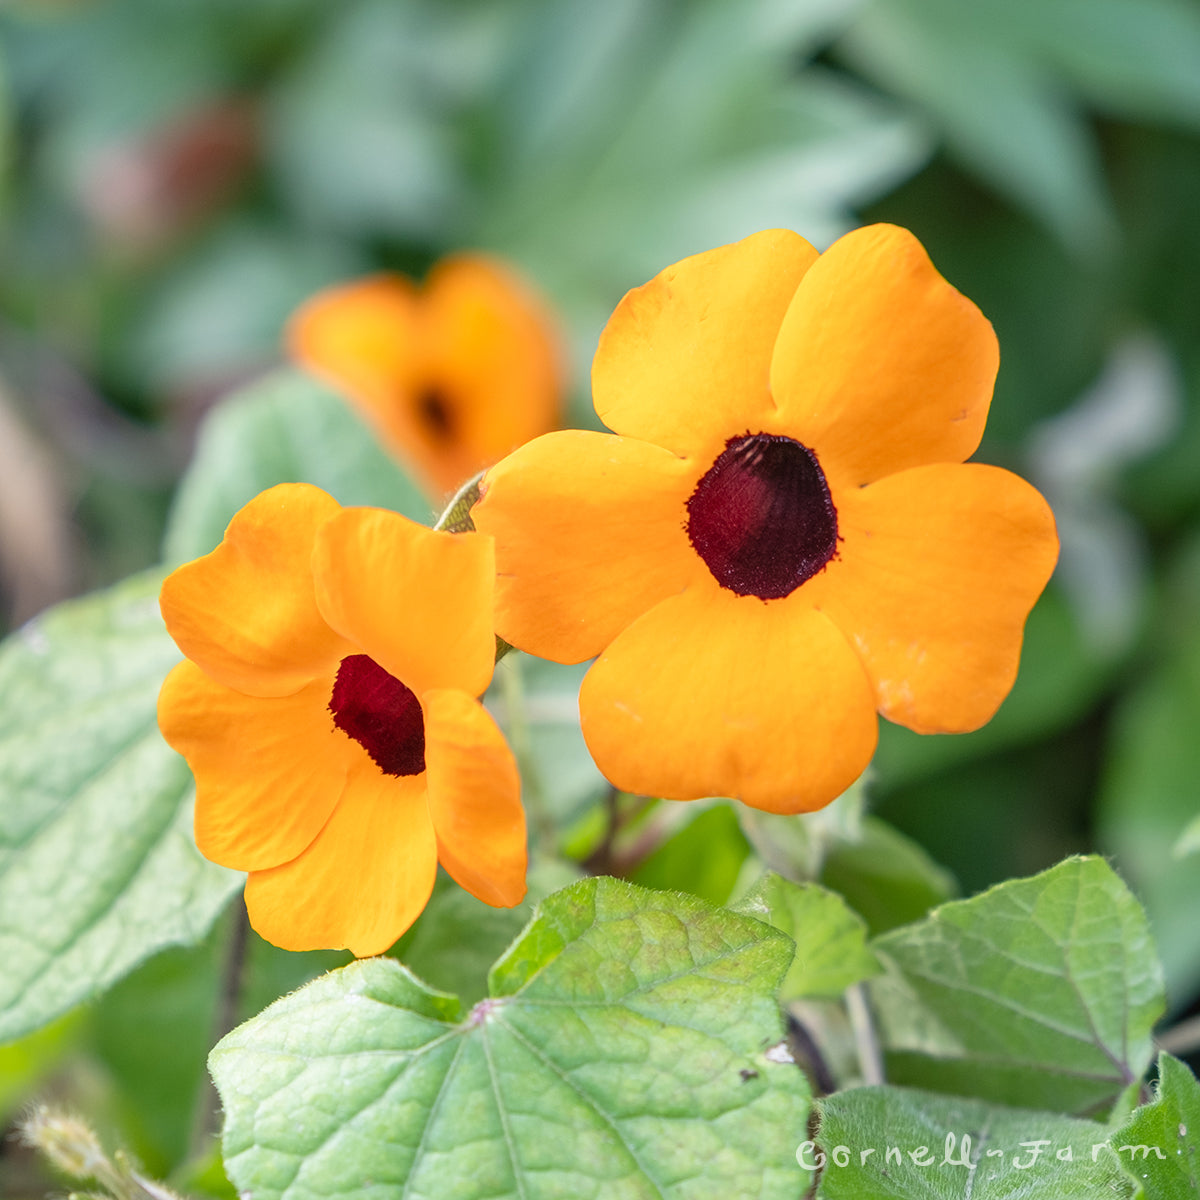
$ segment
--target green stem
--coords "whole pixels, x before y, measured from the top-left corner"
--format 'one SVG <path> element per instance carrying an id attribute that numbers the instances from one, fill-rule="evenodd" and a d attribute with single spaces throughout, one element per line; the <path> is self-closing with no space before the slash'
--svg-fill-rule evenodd
<path id="1" fill-rule="evenodd" d="M 859 982 L 846 990 L 845 997 L 846 1007 L 854 1037 L 860 1069 L 865 1084 L 872 1085 L 885 1083 L 882 1055 L 867 997 L 865 986 Z"/>
<path id="2" fill-rule="evenodd" d="M 556 833 L 554 823 L 546 805 L 546 796 L 533 751 L 521 672 L 521 661 L 519 657 L 509 659 L 497 672 L 506 713 L 509 740 L 521 774 L 523 799 L 530 819 L 534 849 L 552 851 Z"/>
<path id="3" fill-rule="evenodd" d="M 215 1045 L 238 1024 L 240 1002 L 250 930 L 244 899 L 239 895 L 232 908 L 226 949 L 215 1006 L 210 1045 Z M 211 1078 L 205 1069 L 195 1107 L 190 1148 L 191 1157 L 198 1158 L 206 1152 L 209 1141 L 218 1135 L 221 1109 L 219 1097 Z"/>

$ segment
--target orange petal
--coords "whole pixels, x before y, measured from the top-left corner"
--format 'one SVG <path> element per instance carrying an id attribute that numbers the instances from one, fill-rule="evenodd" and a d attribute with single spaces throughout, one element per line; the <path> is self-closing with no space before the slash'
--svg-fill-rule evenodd
<path id="1" fill-rule="evenodd" d="M 839 530 L 843 538 L 838 559 L 802 588 L 806 603 L 816 603 L 841 627 L 861 656 L 874 685 L 880 713 L 921 733 L 970 731 L 987 722 L 1009 691 L 1017 673 L 1024 621 L 1052 573 L 1058 550 L 1053 514 L 1040 494 L 1016 475 L 992 466 L 936 464 L 890 476 L 839 499 Z"/>
<path id="2" fill-rule="evenodd" d="M 780 409 L 780 429 L 814 449 L 826 470 L 856 486 L 921 463 L 961 462 L 977 449 L 984 427 L 999 359 L 994 331 L 975 305 L 946 283 L 933 267 L 921 245 L 907 230 L 876 224 L 848 234 L 833 245 L 806 274 L 783 321 L 771 366 L 771 388 Z"/>
<path id="3" fill-rule="evenodd" d="M 288 346 L 294 358 L 348 397 L 377 429 L 394 454 L 409 461 L 435 493 L 447 493 L 521 443 L 555 427 L 563 388 L 560 337 L 550 314 L 519 278 L 497 261 L 475 254 L 446 258 L 434 268 L 421 292 L 401 276 L 381 275 L 319 293 L 295 314 L 288 328 Z"/>
<path id="4" fill-rule="evenodd" d="M 438 856 L 443 866 L 460 885 L 489 905 L 509 907 L 519 903 L 526 893 L 526 825 L 520 798 L 520 781 L 514 757 L 493 719 L 474 698 L 460 691 L 439 688 L 421 696 L 425 719 L 428 804 L 438 842 Z"/>
<path id="5" fill-rule="evenodd" d="M 382 274 L 323 290 L 306 302 L 290 319 L 286 333 L 289 349 L 296 359 L 335 384 L 350 390 L 381 396 L 410 378 L 417 348 L 417 291 L 403 276 Z"/>
<path id="6" fill-rule="evenodd" d="M 595 655 L 636 617 L 667 596 L 678 593 L 703 566 L 687 540 L 685 503 L 695 486 L 696 467 L 649 443 L 592 432 L 568 431 L 550 434 L 524 446 L 487 473 L 483 498 L 472 510 L 477 529 L 496 538 L 497 577 L 497 627 L 501 636 L 531 653 L 561 662 L 578 662 Z"/>
<path id="7" fill-rule="evenodd" d="M 621 634 L 585 676 L 580 696 L 581 720 L 587 745 L 601 771 L 621 790 L 676 799 L 721 795 L 737 798 L 754 807 L 780 813 L 811 811 L 831 802 L 861 774 L 873 753 L 877 732 L 872 690 L 861 664 L 839 629 L 819 611 L 725 592 L 713 584 L 664 601 Z"/>
<path id="8" fill-rule="evenodd" d="M 431 429 L 428 472 L 443 493 L 450 491 L 521 444 L 556 427 L 563 388 L 563 355 L 558 331 L 548 311 L 518 277 L 496 260 L 477 255 L 463 255 L 441 260 L 430 273 L 421 297 L 426 356 L 423 383 L 435 389 L 444 404 L 445 429 Z"/>
<path id="9" fill-rule="evenodd" d="M 328 625 L 318 610 L 313 590 L 311 556 L 317 529 L 341 510 L 339 504 L 323 491 L 306 484 L 281 484 L 258 495 L 233 516 L 221 544 L 209 554 L 179 568 L 164 581 L 159 602 L 168 630 L 184 654 L 217 681 L 252 696 L 280 696 L 295 692 L 331 669 L 351 648 Z"/>
<path id="10" fill-rule="evenodd" d="M 239 870 L 258 870 L 289 861 L 312 843 L 338 802 L 357 747 L 335 729 L 328 707 L 332 678 L 320 679 L 290 696 L 271 698 L 249 697 L 212 681 L 194 663 L 182 662 L 170 672 L 161 690 L 158 709 L 160 726 L 167 741 L 186 758 L 196 778 L 195 836 L 199 849 L 208 859 Z"/>
<path id="11" fill-rule="evenodd" d="M 321 528 L 312 560 L 318 603 L 326 621 L 417 694 L 436 687 L 455 687 L 474 695 L 481 695 L 491 678 L 495 653 L 493 626 L 494 559 L 492 540 L 475 533 L 455 534 L 434 532 L 390 511 L 349 507 Z"/>
<path id="12" fill-rule="evenodd" d="M 405 777 L 385 776 L 366 758 L 351 773 L 341 800 L 312 845 L 295 859 L 271 870 L 251 872 L 244 893 L 252 927 L 265 939 L 282 948 L 292 950 L 349 948 L 359 958 L 386 951 L 418 918 L 431 894 L 437 867 L 436 841 L 425 801 L 425 775 Z"/>
<path id="13" fill-rule="evenodd" d="M 422 334 L 416 288 L 403 276 L 383 274 L 324 290 L 309 300 L 291 317 L 285 334 L 291 357 L 351 400 L 377 429 L 395 453 L 406 455 L 423 441 L 413 399 L 422 368 Z"/>
<path id="14" fill-rule="evenodd" d="M 771 357 L 781 323 L 802 278 L 818 256 L 800 236 L 785 230 L 769 230 L 729 245 L 685 259 L 624 296 L 601 336 L 592 371 L 594 406 L 603 422 L 620 434 L 654 442 L 680 454 L 705 457 L 710 463 L 730 437 L 763 429 L 774 409 L 768 386 Z"/>

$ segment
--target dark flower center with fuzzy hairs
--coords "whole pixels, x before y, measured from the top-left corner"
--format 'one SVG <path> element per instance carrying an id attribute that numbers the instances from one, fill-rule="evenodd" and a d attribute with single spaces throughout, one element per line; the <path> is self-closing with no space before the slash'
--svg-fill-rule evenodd
<path id="1" fill-rule="evenodd" d="M 827 565 L 837 549 L 837 516 L 826 480 L 813 452 L 794 439 L 760 432 L 732 438 L 701 480 L 687 503 L 687 532 L 691 543 L 720 585 L 741 595 L 753 595 L 765 600 L 785 597 Z"/>
<path id="2" fill-rule="evenodd" d="M 415 776 L 425 770 L 425 735 L 422 710 L 415 694 L 404 684 L 386 671 L 367 655 L 357 654 L 343 658 L 338 670 L 329 705 L 336 727 L 357 741 L 385 774 L 396 776 Z"/>
<path id="3" fill-rule="evenodd" d="M 456 432 L 456 423 L 453 410 L 443 390 L 435 385 L 429 385 L 420 391 L 417 398 L 417 414 L 421 425 L 434 442 L 445 443 L 451 441 Z"/>

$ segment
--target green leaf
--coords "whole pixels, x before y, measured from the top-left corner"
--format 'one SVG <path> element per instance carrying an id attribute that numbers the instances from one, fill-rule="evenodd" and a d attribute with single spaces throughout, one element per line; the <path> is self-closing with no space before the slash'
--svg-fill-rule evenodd
<path id="1" fill-rule="evenodd" d="M 532 862 L 527 878 L 529 892 L 524 902 L 513 908 L 496 908 L 481 901 L 443 875 L 439 875 L 432 898 L 413 927 L 389 953 L 435 989 L 455 994 L 464 1004 L 472 1004 L 486 995 L 488 971 L 495 960 L 504 952 L 531 919 L 535 903 L 578 877 L 579 870 L 570 865 L 552 860 Z"/>
<path id="2" fill-rule="evenodd" d="M 1132 1189 L 1106 1142 L 1108 1131 L 1104 1126 L 1051 1113 L 999 1107 L 977 1101 L 888 1086 L 871 1086 L 836 1093 L 820 1103 L 821 1120 L 816 1148 L 807 1143 L 800 1153 L 805 1163 L 825 1162 L 817 1200 L 1048 1200 L 1091 1200 L 1132 1196 Z"/>
<path id="3" fill-rule="evenodd" d="M 220 541 L 231 517 L 258 493 L 280 482 L 307 482 L 323 488 L 342 504 L 387 506 L 425 524 L 433 519 L 429 502 L 343 401 L 301 371 L 289 369 L 274 373 L 223 402 L 206 420 L 192 465 L 180 485 L 165 538 L 164 557 L 172 566 L 210 552 Z"/>
<path id="4" fill-rule="evenodd" d="M 465 1015 L 457 999 L 430 990 L 392 959 L 367 959 L 328 975 L 271 1007 L 220 1042 L 209 1060 L 226 1110 L 225 1165 L 238 1190 L 264 1200 L 353 1195 L 383 1200 L 548 1200 L 552 1197 L 670 1197 L 674 1200 L 795 1200 L 806 1184 L 793 1152 L 805 1132 L 810 1099 L 802 1073 L 766 1050 L 781 1034 L 773 992 L 791 956 L 787 939 L 769 927 L 685 896 L 651 892 L 611 879 L 591 878 L 572 885 L 543 902 L 529 928 L 491 972 L 491 996 Z"/>
<path id="5" fill-rule="evenodd" d="M 922 922 L 891 931 L 873 945 L 891 976 L 872 985 L 887 1047 L 888 1075 L 892 1080 L 991 1100 L 1074 1113 L 1100 1110 L 1144 1074 L 1151 1058 L 1151 1028 L 1164 1007 L 1162 976 L 1143 909 L 1103 859 L 1073 858 L 1033 878 L 1006 882 L 972 899 L 943 905 Z"/>
<path id="6" fill-rule="evenodd" d="M 159 576 L 152 573 L 50 611 L 7 639 L 0 652 L 0 890 L 0 1041 L 21 1036 L 103 989 L 165 946 L 198 942 L 239 883 L 238 875 L 205 861 L 195 848 L 191 832 L 192 779 L 185 763 L 162 740 L 156 724 L 156 700 L 163 677 L 179 656 L 163 626 L 156 603 Z"/>
<path id="7" fill-rule="evenodd" d="M 836 997 L 852 985 L 879 973 L 878 961 L 866 944 L 867 928 L 862 918 L 849 909 L 841 897 L 815 884 L 794 884 L 774 874 L 769 874 L 737 905 L 737 911 L 767 922 L 791 937 L 796 946 L 795 957 L 781 987 L 779 999 L 783 1002 L 804 997 Z"/>
<path id="8" fill-rule="evenodd" d="M 693 802 L 687 802 L 690 819 L 660 845 L 631 873 L 630 878 L 642 886 L 685 891 L 717 904 L 726 903 L 733 892 L 750 848 L 739 826 L 738 817 L 729 803 L 717 803 L 705 808 L 693 808 Z"/>
<path id="9" fill-rule="evenodd" d="M 864 780 L 860 779 L 832 803 L 817 812 L 791 815 L 775 814 L 740 805 L 735 806 L 742 830 L 753 849 L 769 869 L 794 882 L 804 882 L 817 878 L 828 855 L 839 845 L 858 842 L 863 836 Z"/>
<path id="10" fill-rule="evenodd" d="M 872 933 L 878 933 L 921 918 L 933 907 L 953 897 L 959 891 L 953 876 L 930 857 L 920 845 L 877 817 L 869 816 L 863 819 L 859 838 L 834 843 L 826 855 L 819 879 L 823 885 L 843 895 L 854 909 L 864 917 Z"/>
<path id="11" fill-rule="evenodd" d="M 768 869 L 796 883 L 819 882 L 844 896 L 851 906 L 864 918 L 873 934 L 922 918 L 934 906 L 957 895 L 957 886 L 952 876 L 926 853 L 922 847 L 880 819 L 863 813 L 863 784 L 861 780 L 833 803 L 817 813 L 783 816 L 737 806 L 739 822 L 751 846 Z"/>
<path id="12" fill-rule="evenodd" d="M 1154 1101 L 1136 1110 L 1128 1122 L 1113 1134 L 1111 1144 L 1130 1174 L 1143 1184 L 1147 1200 L 1192 1200 L 1200 1195 L 1200 1084 L 1185 1064 L 1163 1052 L 1158 1059 L 1158 1082 Z"/>

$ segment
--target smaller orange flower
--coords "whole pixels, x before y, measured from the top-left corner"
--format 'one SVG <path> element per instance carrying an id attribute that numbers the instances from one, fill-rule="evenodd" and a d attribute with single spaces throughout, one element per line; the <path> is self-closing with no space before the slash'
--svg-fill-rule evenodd
<path id="1" fill-rule="evenodd" d="M 500 262 L 479 255 L 459 255 L 438 262 L 420 289 L 404 276 L 384 274 L 323 291 L 300 308 L 289 324 L 287 339 L 292 357 L 354 402 L 393 452 L 409 463 L 433 493 L 447 494 L 524 442 L 556 427 L 563 385 L 559 335 L 547 310 L 522 282 Z"/>
<path id="2" fill-rule="evenodd" d="M 285 483 L 260 494 L 235 516 L 217 550 L 176 570 L 163 584 L 161 606 L 167 628 L 188 659 L 170 672 L 159 698 L 159 722 L 166 740 L 188 760 L 196 779 L 195 835 L 200 851 L 215 862 L 249 872 L 245 896 L 251 924 L 264 938 L 285 949 L 348 948 L 360 957 L 383 952 L 413 923 L 430 897 L 439 860 L 452 877 L 486 904 L 515 906 L 525 894 L 526 842 L 516 763 L 497 726 L 478 701 L 493 675 L 494 643 L 491 619 L 494 566 L 492 540 L 479 534 L 438 534 L 384 510 L 342 507 L 319 488 Z"/>

